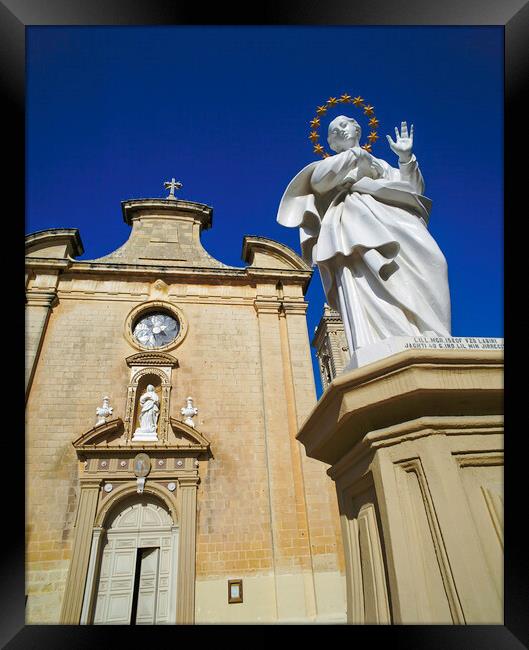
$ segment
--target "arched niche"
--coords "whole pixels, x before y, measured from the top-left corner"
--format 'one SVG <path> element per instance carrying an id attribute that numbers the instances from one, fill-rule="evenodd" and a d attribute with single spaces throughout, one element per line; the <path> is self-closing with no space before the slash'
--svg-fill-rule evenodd
<path id="1" fill-rule="evenodd" d="M 126 440 L 132 440 L 135 431 L 139 426 L 139 417 L 141 412 L 140 399 L 149 384 L 153 385 L 160 400 L 159 406 L 160 410 L 157 426 L 157 432 L 158 440 L 162 442 L 167 442 L 167 430 L 169 418 L 169 406 L 171 386 L 170 378 L 166 372 L 162 369 L 154 367 L 147 367 L 136 371 L 132 376 L 128 387 L 127 400 L 127 404 L 124 435 Z"/>
<path id="2" fill-rule="evenodd" d="M 160 410 L 157 426 L 159 435 L 161 428 L 161 415 L 164 405 L 165 398 L 164 400 L 162 385 L 162 380 L 159 373 L 153 372 L 150 368 L 148 373 L 142 374 L 137 383 L 135 404 L 134 409 L 131 431 L 132 435 L 134 435 L 134 431 L 141 426 L 140 418 L 142 409 L 140 402 L 141 397 L 146 391 L 148 386 L 152 385 L 158 397 Z"/>

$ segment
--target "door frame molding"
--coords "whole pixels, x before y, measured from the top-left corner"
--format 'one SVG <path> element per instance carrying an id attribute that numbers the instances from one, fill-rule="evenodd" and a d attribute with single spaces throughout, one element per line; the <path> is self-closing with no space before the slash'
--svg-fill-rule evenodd
<path id="1" fill-rule="evenodd" d="M 136 496 L 129 493 L 128 497 L 122 495 L 116 500 L 111 508 L 106 510 L 102 526 L 93 526 L 91 551 L 80 623 L 92 625 L 95 613 L 100 573 L 105 545 L 110 535 L 115 538 L 119 538 L 122 534 L 126 536 L 137 536 L 137 542 L 136 549 L 145 548 L 141 543 L 141 535 L 170 535 L 171 539 L 170 562 L 171 572 L 169 576 L 168 624 L 176 624 L 176 604 L 178 585 L 176 571 L 178 564 L 178 549 L 179 527 L 168 510 L 168 504 L 155 495 L 155 504 L 164 508 L 171 519 L 171 523 L 164 527 L 157 526 L 152 529 L 145 529 L 137 528 L 129 530 L 109 527 L 108 523 L 129 507 L 134 506 L 141 503 L 141 497 L 134 501 L 130 501 L 130 496 Z"/>

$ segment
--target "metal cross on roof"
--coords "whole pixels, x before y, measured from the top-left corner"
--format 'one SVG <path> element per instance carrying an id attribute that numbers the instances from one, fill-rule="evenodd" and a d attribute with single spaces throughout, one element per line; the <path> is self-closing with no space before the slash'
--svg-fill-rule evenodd
<path id="1" fill-rule="evenodd" d="M 165 198 L 168 199 L 176 200 L 176 197 L 174 193 L 175 189 L 179 189 L 183 186 L 181 182 L 177 181 L 176 182 L 174 177 L 169 181 L 165 181 L 164 184 L 165 189 L 169 189 L 170 191 L 169 195 Z"/>

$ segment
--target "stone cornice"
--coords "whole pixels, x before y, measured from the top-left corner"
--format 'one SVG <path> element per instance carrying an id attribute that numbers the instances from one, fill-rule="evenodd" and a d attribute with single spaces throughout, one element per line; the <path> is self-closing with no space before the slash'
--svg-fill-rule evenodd
<path id="1" fill-rule="evenodd" d="M 177 479 L 179 488 L 197 488 L 201 478 L 197 475 L 190 475 L 188 476 L 180 476 Z"/>
<path id="2" fill-rule="evenodd" d="M 128 225 L 132 224 L 133 218 L 155 216 L 162 214 L 164 218 L 189 219 L 195 219 L 199 221 L 202 229 L 209 229 L 212 225 L 212 217 L 213 211 L 212 207 L 199 203 L 177 199 L 146 198 L 142 199 L 134 199 L 123 201 L 121 203 L 123 218 Z"/>
<path id="3" fill-rule="evenodd" d="M 326 332 L 337 329 L 343 329 L 343 323 L 339 314 L 333 310 L 328 305 L 324 305 L 324 312 L 314 332 L 311 342 L 311 347 L 319 348 L 321 345 L 325 336 Z"/>
<path id="4" fill-rule="evenodd" d="M 129 367 L 136 366 L 167 366 L 173 368 L 178 367 L 178 360 L 171 355 L 159 352 L 140 352 L 126 358 L 126 362 Z"/>
<path id="5" fill-rule="evenodd" d="M 328 475 L 335 481 L 354 463 L 358 463 L 367 454 L 374 453 L 377 449 L 436 435 L 455 436 L 464 436 L 477 431 L 482 435 L 503 435 L 503 415 L 494 415 L 492 416 L 455 416 L 433 417 L 421 417 L 392 426 L 373 431 L 367 434 L 357 442 L 349 452 L 327 471 Z"/>
<path id="6" fill-rule="evenodd" d="M 248 267 L 244 270 L 248 278 L 252 278 L 254 281 L 267 282 L 276 282 L 280 280 L 283 282 L 296 282 L 301 284 L 305 294 L 312 276 L 312 270 L 306 271 L 283 269 L 269 269 L 250 267 Z"/>
<path id="7" fill-rule="evenodd" d="M 278 314 L 281 308 L 281 302 L 275 299 L 267 300 L 258 299 L 254 301 L 254 306 L 257 313 Z"/>
<path id="8" fill-rule="evenodd" d="M 196 276 L 202 278 L 218 278 L 218 276 L 226 276 L 243 279 L 247 279 L 247 272 L 246 268 L 224 267 L 202 267 L 182 266 L 182 267 L 163 265 L 145 264 L 136 264 L 113 262 L 76 262 L 72 263 L 69 269 L 69 273 L 90 274 L 97 273 L 165 277 L 177 277 L 188 278 Z"/>
<path id="9" fill-rule="evenodd" d="M 205 280 L 214 279 L 218 281 L 219 277 L 225 277 L 245 283 L 258 280 L 262 282 L 275 282 L 279 281 L 300 284 L 306 289 L 313 271 L 306 272 L 284 269 L 261 269 L 226 267 L 228 268 L 202 267 L 174 267 L 164 266 L 94 262 L 86 262 L 72 262 L 68 269 L 68 274 L 93 274 L 104 273 L 109 275 L 118 274 L 125 276 L 141 276 L 170 278 L 195 279 Z"/>
<path id="10" fill-rule="evenodd" d="M 67 269 L 72 265 L 72 261 L 68 259 L 38 257 L 37 257 L 25 257 L 25 264 L 26 268 L 34 270 L 49 270 L 58 273 Z"/>
<path id="11" fill-rule="evenodd" d="M 30 252 L 33 248 L 37 247 L 41 248 L 46 245 L 53 246 L 65 242 L 70 250 L 70 256 L 75 257 L 81 255 L 84 251 L 83 245 L 80 237 L 79 230 L 75 228 L 52 228 L 28 234 L 25 238 L 25 243 L 26 253 Z"/>
<path id="12" fill-rule="evenodd" d="M 58 302 L 58 298 L 56 292 L 48 290 L 31 290 L 26 292 L 26 304 L 32 306 L 38 306 L 51 308 L 55 306 Z"/>
<path id="13" fill-rule="evenodd" d="M 408 350 L 344 374 L 334 379 L 300 429 L 297 438 L 306 447 L 308 455 L 332 465 L 353 447 L 369 432 L 422 417 L 440 417 L 448 415 L 497 415 L 503 413 L 503 355 L 501 351 L 445 350 Z"/>
<path id="14" fill-rule="evenodd" d="M 226 278 L 239 283 L 257 282 L 268 283 L 275 283 L 279 281 L 301 285 L 305 293 L 312 276 L 313 272 L 296 254 L 285 246 L 264 238 L 255 238 L 251 240 L 265 241 L 268 248 L 281 251 L 290 261 L 288 267 L 282 268 L 274 268 L 248 267 L 241 268 L 226 266 L 198 266 L 188 265 L 178 266 L 150 263 L 146 264 L 130 263 L 115 261 L 77 261 L 73 259 L 40 257 L 36 256 L 26 257 L 26 268 L 35 271 L 53 272 L 59 274 L 66 272 L 73 275 L 92 275 L 96 274 L 115 275 L 120 275 L 125 278 L 133 276 L 182 279 L 186 281 L 204 281 L 213 280 L 218 282 L 219 278 Z"/>
<path id="15" fill-rule="evenodd" d="M 81 489 L 90 489 L 99 490 L 103 482 L 103 477 L 81 476 L 79 479 Z"/>
<path id="16" fill-rule="evenodd" d="M 309 304 L 305 301 L 286 301 L 281 301 L 282 308 L 287 315 L 305 315 Z"/>
<path id="17" fill-rule="evenodd" d="M 302 300 L 296 301 L 287 301 L 279 299 L 259 299 L 254 300 L 254 307 L 258 313 L 269 313 L 278 314 L 282 312 L 286 315 L 305 315 L 308 307 L 308 303 Z"/>

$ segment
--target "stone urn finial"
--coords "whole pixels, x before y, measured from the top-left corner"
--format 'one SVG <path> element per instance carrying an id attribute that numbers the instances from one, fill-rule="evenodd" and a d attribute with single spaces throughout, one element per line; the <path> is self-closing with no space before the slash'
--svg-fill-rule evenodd
<path id="1" fill-rule="evenodd" d="M 198 409 L 193 406 L 193 397 L 187 397 L 186 403 L 185 407 L 181 408 L 181 413 L 184 417 L 184 423 L 194 428 L 195 426 L 192 418 L 197 415 Z"/>
<path id="2" fill-rule="evenodd" d="M 96 414 L 98 418 L 94 426 L 98 426 L 105 423 L 108 417 L 112 415 L 113 411 L 113 407 L 109 406 L 109 396 L 104 396 L 102 406 L 96 408 Z"/>

